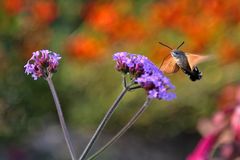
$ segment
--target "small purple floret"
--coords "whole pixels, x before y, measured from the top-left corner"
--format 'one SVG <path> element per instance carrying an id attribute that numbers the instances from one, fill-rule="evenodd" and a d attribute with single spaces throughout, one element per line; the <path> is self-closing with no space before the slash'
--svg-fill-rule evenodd
<path id="1" fill-rule="evenodd" d="M 59 60 L 61 59 L 60 55 L 54 52 L 47 50 L 40 50 L 32 53 L 32 57 L 28 60 L 27 64 L 24 66 L 25 70 L 25 72 L 27 75 L 31 74 L 34 80 L 36 80 L 41 77 L 46 78 L 50 76 L 51 76 L 51 74 L 56 72 L 59 64 Z"/>
<path id="2" fill-rule="evenodd" d="M 141 55 L 126 53 L 128 52 L 118 52 L 113 55 L 113 58 L 116 62 L 116 68 L 117 70 L 122 72 L 125 74 L 130 74 L 134 79 L 134 81 L 147 91 L 148 97 L 153 99 L 154 98 L 158 99 L 171 100 L 177 97 L 175 94 L 167 91 L 175 88 L 171 83 L 169 79 L 160 71 L 158 67 L 153 64 L 147 57 Z"/>

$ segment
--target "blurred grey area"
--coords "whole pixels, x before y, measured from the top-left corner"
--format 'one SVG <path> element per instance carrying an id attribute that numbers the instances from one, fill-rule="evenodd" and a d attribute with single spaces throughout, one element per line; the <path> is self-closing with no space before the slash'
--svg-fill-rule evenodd
<path id="1" fill-rule="evenodd" d="M 185 159 L 186 155 L 191 152 L 199 137 L 198 135 L 190 134 L 181 134 L 175 137 L 169 138 L 161 138 L 157 135 L 145 136 L 139 136 L 138 134 L 134 133 L 130 130 L 109 148 L 104 151 L 97 159 L 102 160 L 146 160 L 157 160 L 161 159 L 168 160 L 174 160 Z M 9 144 L 8 148 L 0 147 L 0 159 L 4 160 L 65 160 L 70 159 L 70 157 L 59 125 L 55 124 L 49 125 L 49 124 L 40 130 L 36 131 L 26 137 L 20 142 Z M 81 130 L 77 131 L 71 130 L 73 142 L 78 155 L 82 152 L 90 137 L 89 136 L 94 133 L 83 133 Z M 96 145 L 93 148 L 89 155 L 90 155 L 104 144 L 115 134 L 111 133 L 111 134 L 104 133 L 97 141 Z"/>

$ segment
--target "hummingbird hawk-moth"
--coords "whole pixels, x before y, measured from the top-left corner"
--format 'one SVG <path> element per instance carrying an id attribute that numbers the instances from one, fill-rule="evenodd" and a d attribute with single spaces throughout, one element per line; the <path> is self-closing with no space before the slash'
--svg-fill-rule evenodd
<path id="1" fill-rule="evenodd" d="M 171 49 L 171 54 L 165 57 L 159 69 L 165 73 L 175 73 L 180 69 L 187 75 L 188 75 L 191 80 L 193 81 L 200 80 L 202 77 L 202 73 L 201 73 L 196 65 L 208 59 L 208 56 L 203 56 L 195 54 L 192 54 L 186 53 L 178 49 L 185 43 L 183 42 L 175 49 L 173 49 L 165 44 L 158 42 L 162 45 L 170 49 Z"/>

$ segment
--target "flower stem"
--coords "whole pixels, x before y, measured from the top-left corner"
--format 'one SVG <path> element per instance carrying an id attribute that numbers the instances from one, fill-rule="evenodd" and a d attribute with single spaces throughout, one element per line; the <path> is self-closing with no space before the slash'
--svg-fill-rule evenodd
<path id="1" fill-rule="evenodd" d="M 98 137 L 104 128 L 106 124 L 111 117 L 114 112 L 116 109 L 120 101 L 129 89 L 129 88 L 131 84 L 130 85 L 125 87 L 124 85 L 124 89 L 123 89 L 118 97 L 112 105 L 107 112 L 99 125 L 94 134 L 87 145 L 80 157 L 79 160 L 84 160 Z M 125 86 L 125 80 L 124 78 L 123 83 Z"/>
<path id="2" fill-rule="evenodd" d="M 95 158 L 106 149 L 111 145 L 123 135 L 137 120 L 147 108 L 149 105 L 151 101 L 148 97 L 145 102 L 142 106 L 134 115 L 124 127 L 110 140 L 101 148 L 95 153 L 90 157 L 86 160 L 93 160 Z"/>
<path id="3" fill-rule="evenodd" d="M 53 97 L 56 107 L 58 115 L 62 129 L 64 136 L 66 142 L 71 156 L 72 160 L 76 160 L 76 157 L 74 149 L 70 139 L 70 136 L 67 128 L 66 125 L 62 111 L 60 103 L 54 86 L 51 78 L 46 78 L 47 81 Z"/>

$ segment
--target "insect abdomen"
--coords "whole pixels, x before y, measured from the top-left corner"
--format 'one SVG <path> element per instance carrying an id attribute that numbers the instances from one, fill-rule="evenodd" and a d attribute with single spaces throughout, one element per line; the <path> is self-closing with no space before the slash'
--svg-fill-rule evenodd
<path id="1" fill-rule="evenodd" d="M 200 80 L 202 77 L 202 73 L 199 71 L 197 67 L 194 67 L 192 71 L 190 72 L 185 70 L 184 73 L 187 74 L 192 81 Z"/>

